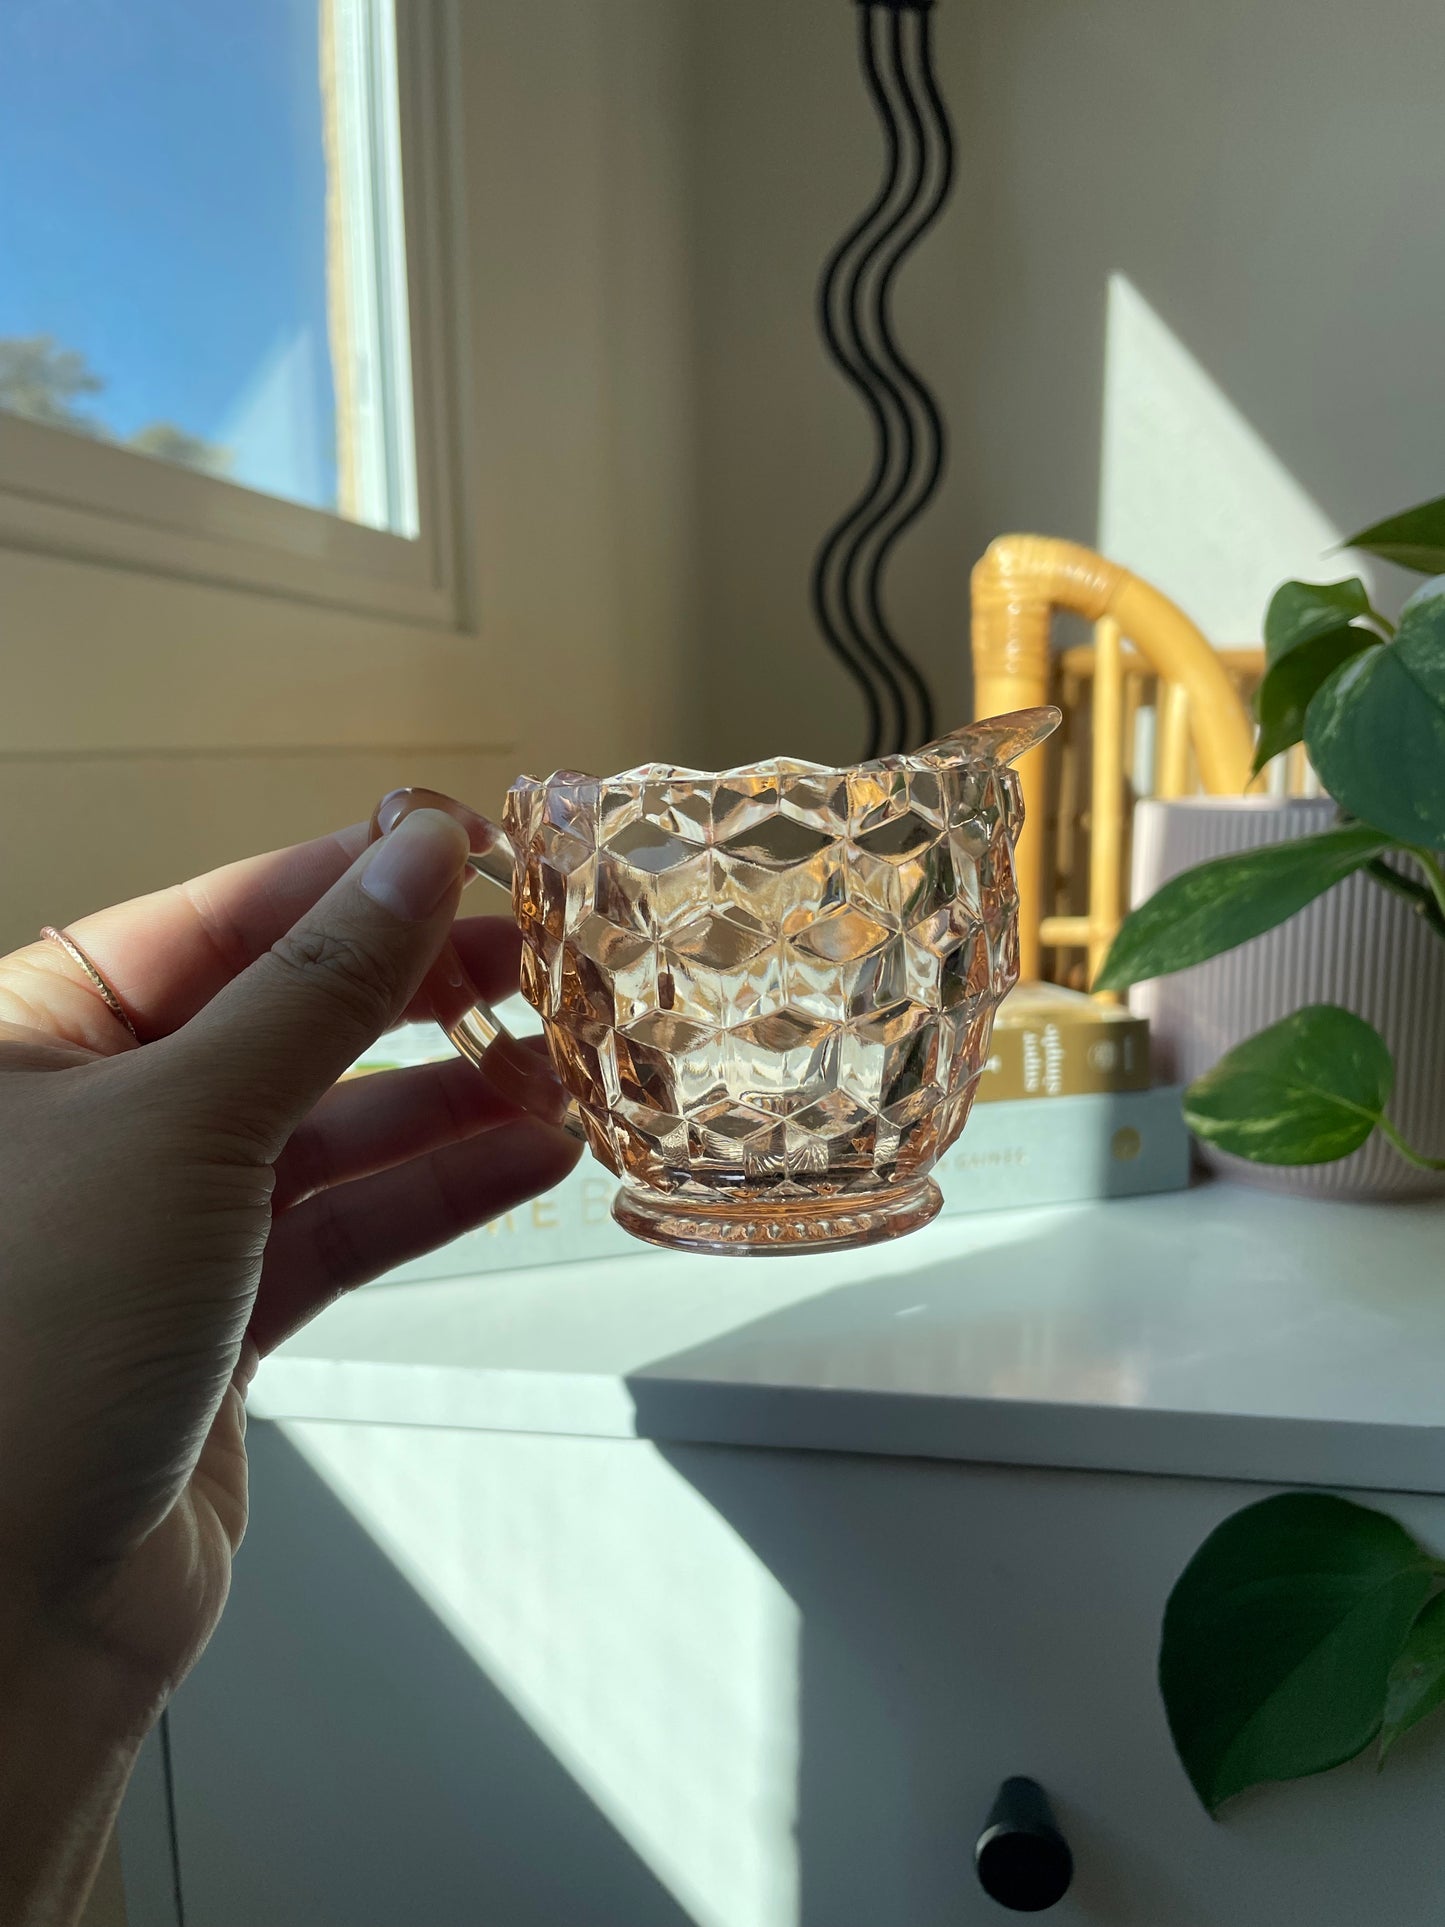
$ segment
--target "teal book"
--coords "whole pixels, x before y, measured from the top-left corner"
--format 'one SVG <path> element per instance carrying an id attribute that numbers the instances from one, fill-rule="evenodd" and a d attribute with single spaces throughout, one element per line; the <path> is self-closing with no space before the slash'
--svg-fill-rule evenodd
<path id="1" fill-rule="evenodd" d="M 945 1215 L 1036 1207 L 1183 1189 L 1189 1181 L 1190 1149 L 1177 1086 L 1147 1090 L 977 1104 L 963 1133 L 934 1172 L 944 1195 Z M 618 1182 L 588 1157 L 550 1193 L 390 1273 L 380 1282 L 395 1283 L 625 1255 L 644 1256 L 644 1247 L 613 1224 L 609 1210 Z"/>

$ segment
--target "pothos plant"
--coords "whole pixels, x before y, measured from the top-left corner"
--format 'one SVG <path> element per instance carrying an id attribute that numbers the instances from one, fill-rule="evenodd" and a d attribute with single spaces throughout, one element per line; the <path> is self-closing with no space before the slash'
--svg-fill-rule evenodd
<path id="1" fill-rule="evenodd" d="M 1408 599 L 1394 625 L 1374 608 L 1362 580 L 1283 584 L 1265 617 L 1266 670 L 1256 700 L 1260 730 L 1255 769 L 1302 740 L 1340 819 L 1324 833 L 1208 862 L 1172 880 L 1124 921 L 1095 987 L 1115 990 L 1200 963 L 1272 929 L 1356 870 L 1405 899 L 1439 939 L 1445 939 L 1445 497 L 1373 525 L 1347 544 L 1433 578 Z M 1445 1701 L 1445 1566 L 1386 1515 L 1320 1492 L 1270 1497 L 1225 1521 L 1200 1548 L 1176 1584 L 1165 1612 L 1158 1672 L 1173 1739 L 1193 1785 L 1209 1812 L 1251 1785 L 1323 1772 L 1377 1742 L 1381 1760 L 1404 1732 Z M 1396 1069 L 1384 1040 L 1355 1012 L 1322 1003 L 1305 1007 L 1239 1045 L 1185 1092 L 1185 1116 L 1194 1133 L 1222 1150 L 1259 1163 L 1301 1165 L 1344 1158 L 1379 1130 L 1413 1165 L 1445 1170 L 1439 1148 L 1406 1144 L 1387 1114 Z"/>

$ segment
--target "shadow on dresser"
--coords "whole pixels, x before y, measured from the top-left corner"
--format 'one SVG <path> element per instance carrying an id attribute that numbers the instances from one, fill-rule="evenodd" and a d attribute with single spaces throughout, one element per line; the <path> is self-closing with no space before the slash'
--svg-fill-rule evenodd
<path id="1" fill-rule="evenodd" d="M 257 1423 L 248 1436 L 255 1506 L 223 1625 L 171 1711 L 176 1822 L 186 1927 L 566 1927 L 572 1920 L 616 1921 L 618 1927 L 692 1927 L 692 1921 L 351 1512 L 274 1424 Z M 607 1896 L 608 1915 L 593 1912 L 590 1896 Z"/>

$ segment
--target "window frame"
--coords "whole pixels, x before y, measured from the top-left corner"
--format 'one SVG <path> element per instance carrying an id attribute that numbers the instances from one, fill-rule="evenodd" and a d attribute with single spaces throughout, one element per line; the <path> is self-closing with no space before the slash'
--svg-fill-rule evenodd
<path id="1" fill-rule="evenodd" d="M 393 10 L 416 474 L 416 537 L 395 534 L 87 437 L 0 412 L 0 546 L 210 585 L 249 590 L 441 628 L 463 626 L 457 539 L 459 452 L 454 320 L 447 269 L 457 233 L 449 194 L 453 135 L 447 79 L 450 0 L 367 0 L 374 29 Z"/>

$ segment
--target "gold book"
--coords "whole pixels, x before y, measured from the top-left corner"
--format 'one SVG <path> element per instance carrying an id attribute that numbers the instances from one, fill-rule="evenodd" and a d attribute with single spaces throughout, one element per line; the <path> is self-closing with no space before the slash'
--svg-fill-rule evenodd
<path id="1" fill-rule="evenodd" d="M 1026 984 L 1004 1001 L 996 1019 L 990 1052 L 977 1092 L 978 1102 L 1144 1090 L 1151 1085 L 1148 1021 L 1119 1008 L 1097 1004 L 1086 995 Z"/>

